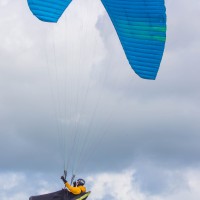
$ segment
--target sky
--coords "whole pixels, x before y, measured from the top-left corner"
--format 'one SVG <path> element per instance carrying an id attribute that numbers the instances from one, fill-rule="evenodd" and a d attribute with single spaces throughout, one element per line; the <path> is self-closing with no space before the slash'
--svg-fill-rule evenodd
<path id="1" fill-rule="evenodd" d="M 165 50 L 158 75 L 155 81 L 141 79 L 135 74 L 129 65 L 112 24 L 100 1 L 88 0 L 74 0 L 65 12 L 57 24 L 42 23 L 33 16 L 28 7 L 26 0 L 0 0 L 0 121 L 0 200 L 25 200 L 32 196 L 57 191 L 63 187 L 60 177 L 65 167 L 69 168 L 69 180 L 72 173 L 86 180 L 87 188 L 92 191 L 90 199 L 97 200 L 113 199 L 142 200 L 200 200 L 199 188 L 200 182 L 200 144 L 200 103 L 199 80 L 200 47 L 199 34 L 200 2 L 196 0 L 166 0 L 167 18 L 167 38 Z"/>

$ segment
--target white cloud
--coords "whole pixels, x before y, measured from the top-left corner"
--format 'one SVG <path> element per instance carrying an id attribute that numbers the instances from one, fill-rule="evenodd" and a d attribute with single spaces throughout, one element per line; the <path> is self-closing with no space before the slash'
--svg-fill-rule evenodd
<path id="1" fill-rule="evenodd" d="M 95 174 L 86 177 L 86 185 L 88 190 L 92 191 L 90 198 L 92 200 L 101 200 L 112 199 L 119 200 L 123 199 L 130 200 L 188 200 L 186 199 L 195 200 L 199 200 L 200 196 L 199 186 L 200 184 L 200 170 L 196 169 L 186 169 L 171 171 L 166 171 L 164 179 L 168 179 L 168 176 L 170 176 L 170 181 L 165 186 L 166 191 L 156 194 L 152 194 L 142 188 L 140 184 L 140 181 L 137 176 L 138 172 L 131 167 L 118 173 L 110 173 L 112 172 Z M 31 196 L 48 193 L 56 191 L 63 186 L 60 180 L 56 183 L 48 178 L 48 176 L 44 176 L 36 174 L 29 175 L 21 173 L 0 173 L 0 196 L 1 200 L 27 200 Z M 156 184 L 160 184 L 159 180 Z M 157 177 L 151 177 L 152 179 Z"/>
<path id="2" fill-rule="evenodd" d="M 107 173 L 99 174 L 93 177 L 88 177 L 89 182 L 92 182 L 92 186 L 91 189 L 92 193 L 91 198 L 94 199 L 103 199 L 107 197 L 108 196 L 112 197 L 111 199 L 121 200 L 122 199 L 132 200 L 133 199 L 143 200 L 144 199 L 143 195 L 139 190 L 138 186 L 136 182 L 134 182 L 134 173 L 132 170 L 128 170 L 121 173 L 122 174 L 114 173 Z"/>
<path id="3" fill-rule="evenodd" d="M 6 6 L 8 4 L 9 0 L 0 0 L 0 6 Z"/>
<path id="4" fill-rule="evenodd" d="M 1 187 L 0 188 L 3 190 L 10 190 L 10 191 L 15 187 L 25 182 L 25 175 L 21 174 L 11 173 L 6 173 L 4 174 L 0 174 L 0 183 Z"/>
<path id="5" fill-rule="evenodd" d="M 22 173 L 0 173 L 0 199 L 3 200 L 23 200 L 28 199 L 28 195 L 26 192 L 25 188 L 27 181 L 27 177 Z"/>
<path id="6" fill-rule="evenodd" d="M 199 187 L 200 181 L 200 171 L 181 170 L 180 172 L 175 171 L 171 171 L 167 173 L 172 177 L 172 182 L 170 182 L 165 186 L 169 188 L 169 191 L 159 194 L 149 194 L 148 192 L 144 192 L 137 181 L 135 177 L 135 172 L 132 170 L 127 170 L 120 173 L 104 173 L 96 175 L 88 178 L 88 182 L 92 185 L 91 188 L 92 193 L 91 195 L 91 199 L 96 200 L 105 199 L 109 198 L 117 200 L 125 199 L 130 200 L 185 200 L 189 199 L 194 200 L 198 200 L 200 197 Z M 183 182 L 179 182 L 178 185 L 176 184 L 177 172 L 179 175 L 179 179 L 183 180 Z"/>

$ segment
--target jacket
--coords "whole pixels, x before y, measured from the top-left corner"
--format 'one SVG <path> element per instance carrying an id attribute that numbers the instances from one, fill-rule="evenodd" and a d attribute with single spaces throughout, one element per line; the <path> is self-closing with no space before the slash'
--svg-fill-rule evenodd
<path id="1" fill-rule="evenodd" d="M 75 187 L 71 186 L 68 182 L 65 183 L 66 189 L 67 187 L 69 191 L 74 194 L 77 195 L 83 192 L 86 192 L 86 187 L 84 186 L 80 186 L 82 185 Z"/>

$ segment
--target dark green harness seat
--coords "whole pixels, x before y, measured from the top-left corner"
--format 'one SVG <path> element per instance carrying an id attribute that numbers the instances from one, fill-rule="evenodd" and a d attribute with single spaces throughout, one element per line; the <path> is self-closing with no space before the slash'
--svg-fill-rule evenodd
<path id="1" fill-rule="evenodd" d="M 75 195 L 71 193 L 67 190 L 66 189 L 62 189 L 62 190 L 55 192 L 47 194 L 35 196 L 32 196 L 28 199 L 31 200 L 83 200 L 87 199 L 87 198 L 90 194 L 92 192 L 88 191 L 90 192 L 85 192 L 78 195 Z"/>

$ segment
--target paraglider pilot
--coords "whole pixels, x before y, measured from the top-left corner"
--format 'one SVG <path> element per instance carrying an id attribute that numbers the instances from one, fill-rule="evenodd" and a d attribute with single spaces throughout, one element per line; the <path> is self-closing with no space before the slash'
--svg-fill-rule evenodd
<path id="1" fill-rule="evenodd" d="M 66 187 L 69 191 L 75 195 L 82 194 L 80 193 L 86 192 L 86 187 L 84 186 L 85 182 L 83 179 L 79 179 L 75 182 L 73 182 L 73 186 L 70 185 L 64 177 L 65 176 L 61 176 L 61 178 L 63 181 Z"/>

